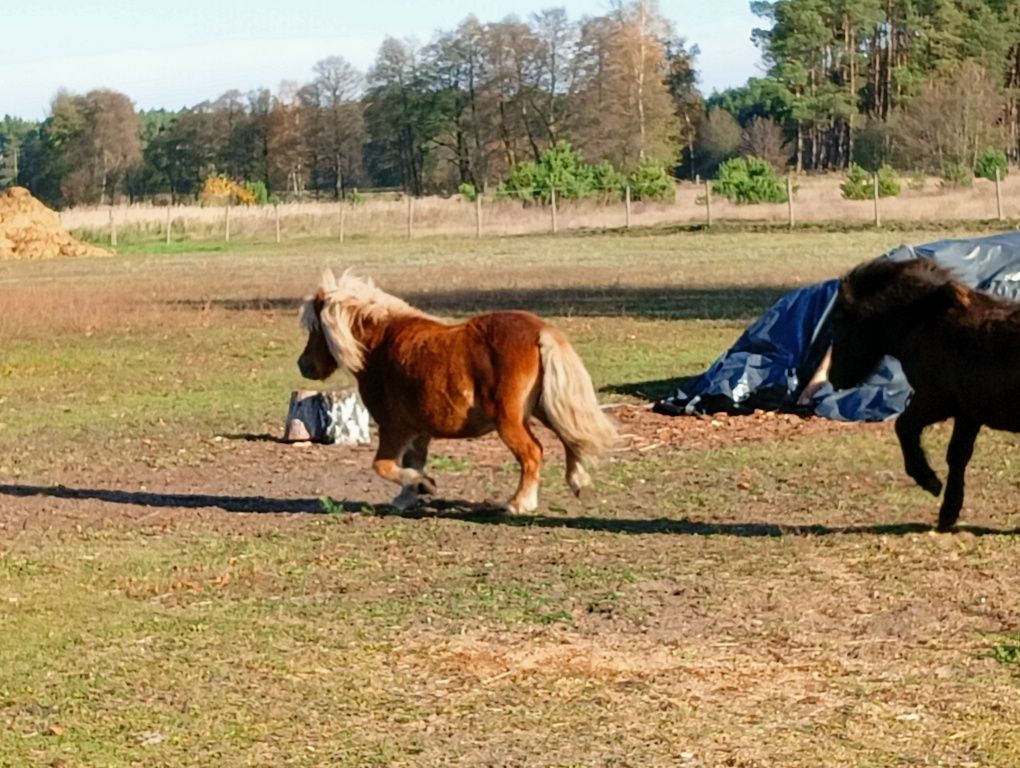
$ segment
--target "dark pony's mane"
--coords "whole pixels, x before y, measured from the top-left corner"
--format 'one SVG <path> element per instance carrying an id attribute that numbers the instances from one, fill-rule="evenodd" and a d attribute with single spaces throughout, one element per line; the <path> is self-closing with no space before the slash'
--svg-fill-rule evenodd
<path id="1" fill-rule="evenodd" d="M 970 294 L 971 290 L 957 280 L 951 270 L 941 266 L 929 259 L 918 258 L 902 261 L 880 258 L 857 266 L 843 277 L 840 294 L 844 305 L 860 318 L 883 316 L 911 305 L 936 293 L 958 292 L 962 295 Z"/>
<path id="2" fill-rule="evenodd" d="M 860 320 L 876 320 L 901 318 L 912 322 L 927 314 L 937 312 L 952 315 L 943 327 L 950 337 L 964 345 L 994 346 L 1000 353 L 1006 348 L 1013 352 L 1020 351 L 1020 303 L 981 292 L 962 283 L 950 269 L 925 258 L 917 258 L 901 261 L 879 258 L 855 267 L 842 278 L 839 296 L 843 309 Z"/>

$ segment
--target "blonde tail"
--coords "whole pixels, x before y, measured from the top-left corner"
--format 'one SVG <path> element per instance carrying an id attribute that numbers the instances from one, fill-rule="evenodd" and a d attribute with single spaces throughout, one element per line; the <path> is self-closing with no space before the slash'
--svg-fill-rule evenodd
<path id="1" fill-rule="evenodd" d="M 579 461 L 594 458 L 611 447 L 617 439 L 616 427 L 600 408 L 592 381 L 580 358 L 564 336 L 554 328 L 544 328 L 538 337 L 543 370 L 541 406 L 551 426 L 558 436 L 577 456 Z"/>

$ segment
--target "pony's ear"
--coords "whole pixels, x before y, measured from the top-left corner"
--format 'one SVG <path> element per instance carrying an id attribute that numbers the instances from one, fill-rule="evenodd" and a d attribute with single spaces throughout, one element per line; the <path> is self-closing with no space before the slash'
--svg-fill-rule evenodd
<path id="1" fill-rule="evenodd" d="M 337 288 L 337 281 L 333 271 L 327 268 L 322 270 L 320 280 L 321 290 L 326 292 L 334 290 Z"/>
<path id="2" fill-rule="evenodd" d="M 854 298 L 854 293 L 851 287 L 849 279 L 849 275 L 844 275 L 840 280 L 838 291 L 838 298 L 843 302 L 848 304 L 853 302 Z"/>

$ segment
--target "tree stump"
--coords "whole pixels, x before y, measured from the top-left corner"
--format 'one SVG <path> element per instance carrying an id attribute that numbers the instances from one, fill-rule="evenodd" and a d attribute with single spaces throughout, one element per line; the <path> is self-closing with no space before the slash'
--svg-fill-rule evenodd
<path id="1" fill-rule="evenodd" d="M 283 440 L 287 442 L 316 442 L 328 444 L 364 445 L 371 443 L 370 417 L 357 392 L 352 390 L 343 390 L 328 392 L 302 390 L 292 392 L 284 432 Z"/>

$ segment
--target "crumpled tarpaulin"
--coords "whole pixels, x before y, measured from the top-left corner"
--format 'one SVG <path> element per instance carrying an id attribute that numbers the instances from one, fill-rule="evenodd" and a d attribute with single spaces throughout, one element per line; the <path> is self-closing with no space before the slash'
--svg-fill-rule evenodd
<path id="1" fill-rule="evenodd" d="M 884 420 L 895 416 L 904 409 L 912 392 L 896 359 L 885 357 L 877 370 L 857 388 L 836 391 L 827 381 L 815 394 L 809 407 L 797 408 L 797 398 L 819 365 L 832 340 L 828 318 L 840 281 L 831 279 L 785 294 L 742 334 L 739 339 L 702 374 L 686 384 L 671 397 L 654 404 L 655 411 L 666 414 L 748 413 L 754 410 L 800 410 L 835 419 L 858 421 Z M 930 258 L 953 271 L 962 282 L 979 290 L 1020 301 L 1020 232 L 1011 232 L 982 238 L 940 241 L 915 247 L 901 246 L 883 256 L 891 259 Z"/>

